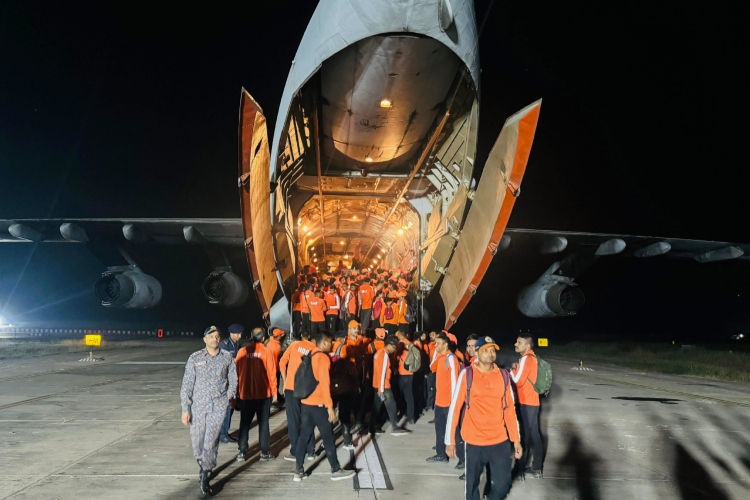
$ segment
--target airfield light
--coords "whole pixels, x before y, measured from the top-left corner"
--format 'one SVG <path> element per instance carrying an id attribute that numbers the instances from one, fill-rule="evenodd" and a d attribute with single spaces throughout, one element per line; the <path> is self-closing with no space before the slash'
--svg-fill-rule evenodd
<path id="1" fill-rule="evenodd" d="M 164 336 L 164 330 L 162 329 L 158 329 L 157 332 L 157 337 L 159 338 L 163 338 Z"/>
<path id="2" fill-rule="evenodd" d="M 392 101 L 389 99 L 385 98 L 383 99 L 382 99 L 380 103 L 380 107 L 385 108 L 391 108 L 392 106 Z"/>

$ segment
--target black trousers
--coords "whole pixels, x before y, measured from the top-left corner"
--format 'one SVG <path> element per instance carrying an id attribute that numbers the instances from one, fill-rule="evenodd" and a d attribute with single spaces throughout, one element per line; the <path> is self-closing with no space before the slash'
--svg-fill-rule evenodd
<path id="1" fill-rule="evenodd" d="M 298 337 L 300 332 L 302 328 L 302 315 L 300 311 L 294 311 L 293 310 L 292 315 L 295 337 Z"/>
<path id="2" fill-rule="evenodd" d="M 382 421 L 380 417 L 383 405 L 385 406 L 389 420 L 394 430 L 398 427 L 397 414 L 397 405 L 393 393 L 391 389 L 384 389 L 383 394 L 384 398 L 382 401 L 376 389 L 374 389 L 374 410 L 371 416 L 371 421 L 370 426 L 372 431 L 376 427 L 380 427 Z"/>
<path id="3" fill-rule="evenodd" d="M 305 330 L 310 331 L 311 327 L 311 324 L 310 313 L 301 313 L 302 319 L 302 329 Z"/>
<path id="4" fill-rule="evenodd" d="M 396 334 L 398 327 L 398 325 L 394 324 L 385 324 L 384 327 L 386 330 L 388 336 L 392 336 Z"/>
<path id="5" fill-rule="evenodd" d="M 447 458 L 445 441 L 445 437 L 447 421 L 449 411 L 448 407 L 435 406 L 435 416 L 434 421 L 436 437 L 436 454 Z"/>
<path id="6" fill-rule="evenodd" d="M 352 444 L 352 436 L 350 431 L 351 425 L 351 414 L 355 407 L 357 393 L 350 393 L 348 394 L 343 394 L 333 397 L 334 408 L 338 407 L 338 417 L 342 427 L 342 433 L 345 445 Z"/>
<path id="7" fill-rule="evenodd" d="M 478 446 L 465 443 L 465 450 L 466 457 L 465 464 L 465 500 L 479 500 L 484 497 L 490 500 L 498 500 L 506 498 L 511 486 L 511 469 L 512 465 L 511 454 L 512 448 L 509 440 L 499 444 L 484 446 Z M 481 475 L 486 466 L 487 468 L 487 479 L 485 490 L 481 497 L 479 490 Z"/>
<path id="8" fill-rule="evenodd" d="M 427 377 L 426 392 L 426 408 L 430 409 L 435 406 L 436 390 L 436 373 L 430 372 Z"/>
<path id="9" fill-rule="evenodd" d="M 239 402 L 241 411 L 239 439 L 238 440 L 239 451 L 246 452 L 248 448 L 249 430 L 254 417 L 257 415 L 258 420 L 259 440 L 262 454 L 268 454 L 270 451 L 270 428 L 269 423 L 272 398 L 266 398 L 264 399 L 240 400 Z"/>
<path id="10" fill-rule="evenodd" d="M 526 468 L 529 457 L 529 452 L 532 456 L 532 468 L 535 470 L 541 470 L 543 465 L 543 445 L 539 428 L 539 406 L 520 405 L 520 410 L 523 432 L 522 439 L 523 455 L 520 462 L 522 468 Z"/>
<path id="11" fill-rule="evenodd" d="M 360 425 L 364 425 L 366 414 L 372 409 L 374 401 L 373 396 L 374 389 L 371 384 L 371 380 L 365 380 L 360 394 L 359 405 L 357 411 L 356 422 Z M 375 417 L 375 413 L 373 412 L 371 416 L 372 421 Z"/>
<path id="12" fill-rule="evenodd" d="M 372 309 L 361 309 L 360 314 L 361 331 L 363 331 L 370 327 L 371 323 L 372 313 Z"/>
<path id="13" fill-rule="evenodd" d="M 402 375 L 400 374 L 398 378 L 398 384 L 405 406 L 407 418 L 410 421 L 414 421 L 415 417 L 415 411 L 413 387 L 413 383 L 414 375 Z"/>
<path id="14" fill-rule="evenodd" d="M 311 336 L 316 334 L 319 331 L 325 330 L 326 326 L 326 322 L 325 321 L 321 321 L 319 322 L 311 322 L 311 326 L 310 331 Z"/>
<path id="15" fill-rule="evenodd" d="M 326 315 L 326 323 L 327 329 L 330 333 L 334 334 L 337 330 L 338 316 L 338 314 L 328 314 L 330 315 Z"/>
<path id="16" fill-rule="evenodd" d="M 420 371 L 413 376 L 413 391 L 414 399 L 415 415 L 420 415 L 422 411 L 426 407 L 425 388 L 425 376 L 424 372 Z"/>
<path id="17" fill-rule="evenodd" d="M 290 453 L 296 457 L 296 445 L 300 434 L 301 426 L 301 403 L 299 399 L 294 396 L 294 391 L 290 390 L 285 390 L 286 410 L 289 440 L 291 445 Z M 314 454 L 315 444 L 314 434 L 304 447 L 306 454 Z"/>
<path id="18" fill-rule="evenodd" d="M 313 406 L 302 404 L 302 424 L 300 434 L 296 446 L 296 464 L 297 470 L 303 469 L 305 454 L 304 449 L 305 445 L 314 435 L 315 426 L 317 427 L 320 433 L 332 472 L 337 472 L 340 468 L 336 453 L 335 439 L 332 425 L 328 420 L 328 410 L 324 407 Z"/>

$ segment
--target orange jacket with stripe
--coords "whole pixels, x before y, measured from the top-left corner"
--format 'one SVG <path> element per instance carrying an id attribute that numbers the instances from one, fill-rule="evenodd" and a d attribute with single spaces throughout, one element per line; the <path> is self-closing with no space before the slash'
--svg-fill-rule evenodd
<path id="1" fill-rule="evenodd" d="M 393 311 L 393 317 L 390 319 L 386 319 L 385 312 L 389 304 L 388 301 L 381 311 L 380 319 L 382 325 L 389 324 L 397 325 L 399 317 L 397 305 L 395 301 L 390 301 L 390 305 Z"/>
<path id="2" fill-rule="evenodd" d="M 455 445 L 455 432 L 459 423 L 461 411 L 466 400 L 467 389 L 466 370 L 473 370 L 473 378 L 470 393 L 470 405 L 467 409 L 461 422 L 461 435 L 466 443 L 477 446 L 486 446 L 498 444 L 510 439 L 511 442 L 520 442 L 520 430 L 517 418 L 512 387 L 505 385 L 502 375 L 497 366 L 493 365 L 492 370 L 488 373 L 483 372 L 474 366 L 462 370 L 457 383 L 457 388 L 451 402 L 446 428 L 445 441 L 446 445 Z"/>
<path id="3" fill-rule="evenodd" d="M 314 297 L 308 300 L 309 307 L 311 316 L 310 320 L 313 322 L 325 322 L 326 301 L 319 297 Z"/>
<path id="4" fill-rule="evenodd" d="M 450 406 L 460 369 L 459 362 L 454 354 L 449 351 L 444 354 L 437 353 L 434 360 L 430 365 L 431 371 L 436 373 L 436 390 L 435 405 L 445 408 Z"/>
<path id="5" fill-rule="evenodd" d="M 322 355 L 314 353 L 323 353 L 316 346 L 311 352 L 313 353 L 312 360 L 312 368 L 313 374 L 318 383 L 317 387 L 309 397 L 301 400 L 301 403 L 311 406 L 323 406 L 326 408 L 333 408 L 333 404 L 330 391 L 330 374 L 331 360 L 329 356 L 324 354 Z"/>
<path id="6" fill-rule="evenodd" d="M 390 355 L 384 347 L 377 351 L 373 359 L 373 377 L 372 384 L 374 389 L 379 392 L 391 388 L 391 378 L 392 372 Z"/>
<path id="7" fill-rule="evenodd" d="M 338 315 L 340 310 L 340 306 L 341 302 L 338 294 L 334 292 L 335 293 L 328 293 L 324 296 L 327 307 L 326 315 Z"/>
<path id="8" fill-rule="evenodd" d="M 536 357 L 532 349 L 530 350 L 520 359 L 518 368 L 510 372 L 511 377 L 517 388 L 519 404 L 530 406 L 540 406 L 539 395 L 534 389 L 533 385 L 536 381 L 538 369 L 538 365 Z"/>
<path id="9" fill-rule="evenodd" d="M 410 324 L 406 319 L 406 315 L 408 311 L 408 305 L 406 301 L 402 298 L 398 300 L 398 301 L 395 307 L 396 316 L 398 317 L 398 324 Z"/>
<path id="10" fill-rule="evenodd" d="M 284 374 L 285 380 L 284 389 L 293 391 L 296 372 L 300 366 L 303 356 L 312 351 L 317 346 L 309 341 L 302 340 L 291 343 L 284 353 L 279 364 L 281 373 Z"/>
<path id="11" fill-rule="evenodd" d="M 272 352 L 260 343 L 252 343 L 240 349 L 235 360 L 238 378 L 238 389 L 239 398 L 243 400 L 264 399 L 277 395 L 278 382 L 276 376 L 277 368 L 276 359 Z"/>

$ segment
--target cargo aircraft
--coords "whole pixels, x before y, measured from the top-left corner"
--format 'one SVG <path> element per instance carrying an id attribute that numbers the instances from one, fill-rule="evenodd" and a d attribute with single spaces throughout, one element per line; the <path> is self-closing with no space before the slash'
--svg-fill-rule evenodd
<path id="1" fill-rule="evenodd" d="M 244 88 L 240 94 L 238 182 L 242 219 L 128 219 L 0 220 L 0 242 L 62 242 L 86 244 L 106 268 L 93 289 L 105 307 L 151 308 L 161 301 L 161 284 L 136 264 L 122 246 L 190 243 L 204 246 L 215 266 L 202 287 L 210 302 L 228 307 L 241 306 L 251 293 L 256 296 L 267 324 L 291 330 L 290 299 L 299 270 L 310 263 L 325 269 L 326 263 L 351 265 L 355 255 L 361 268 L 398 268 L 412 276 L 412 296 L 433 307 L 431 326 L 451 328 L 477 290 L 493 257 L 514 245 L 561 258 L 518 294 L 517 306 L 524 315 L 536 318 L 575 315 L 585 302 L 575 280 L 598 259 L 616 255 L 649 258 L 659 256 L 692 258 L 700 262 L 743 258 L 750 245 L 692 240 L 506 228 L 528 164 L 542 101 L 534 102 L 507 119 L 482 169 L 481 180 L 474 176 L 479 123 L 480 82 L 477 24 L 472 0 L 320 0 L 291 65 L 273 133 L 269 132 L 262 108 Z M 222 248 L 231 246 L 245 250 L 252 280 L 249 286 L 230 267 Z"/>

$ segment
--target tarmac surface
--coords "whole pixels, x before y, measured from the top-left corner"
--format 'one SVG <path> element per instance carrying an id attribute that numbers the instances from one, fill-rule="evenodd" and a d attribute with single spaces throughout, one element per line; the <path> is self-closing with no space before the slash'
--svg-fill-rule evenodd
<path id="1" fill-rule="evenodd" d="M 197 466 L 192 456 L 188 429 L 180 424 L 179 390 L 185 359 L 203 344 L 198 340 L 154 341 L 154 347 L 109 351 L 103 361 L 80 362 L 81 354 L 62 354 L 0 361 L 0 499 L 165 499 L 202 498 L 198 490 Z M 750 499 L 750 386 L 698 378 L 647 374 L 610 366 L 590 365 L 593 371 L 579 371 L 570 363 L 552 360 L 554 383 L 550 397 L 543 401 L 541 425 L 547 444 L 543 479 L 519 480 L 513 483 L 510 499 L 697 499 Z M 463 484 L 454 464 L 428 464 L 424 459 L 433 454 L 434 434 L 430 411 L 415 424 L 411 436 L 360 436 L 356 452 L 338 449 L 340 463 L 359 469 L 355 480 L 329 481 L 329 467 L 324 455 L 306 465 L 312 476 L 300 483 L 292 482 L 293 463 L 280 459 L 289 451 L 283 411 L 271 417 L 272 453 L 280 458 L 272 462 L 258 462 L 257 430 L 252 429 L 249 459 L 241 465 L 234 461 L 237 452 L 235 444 L 221 444 L 216 478 L 212 482 L 219 498 L 393 499 L 401 497 L 463 499 Z M 234 414 L 232 430 L 237 431 L 240 415 Z"/>

